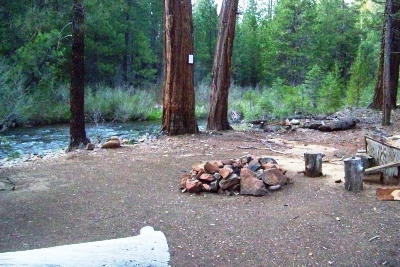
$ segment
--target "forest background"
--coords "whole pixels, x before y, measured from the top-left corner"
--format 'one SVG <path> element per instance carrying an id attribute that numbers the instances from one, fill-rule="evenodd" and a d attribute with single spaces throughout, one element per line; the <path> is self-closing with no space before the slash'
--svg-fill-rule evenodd
<path id="1" fill-rule="evenodd" d="M 359 107 L 366 106 L 372 101 L 377 74 L 382 32 L 384 4 L 378 4 L 369 0 L 347 2 L 343 0 L 278 0 L 241 0 L 237 21 L 232 66 L 232 83 L 229 95 L 229 110 L 243 113 L 246 120 L 262 118 L 281 118 L 298 113 L 329 113 L 347 106 Z M 161 119 L 162 114 L 163 46 L 163 22 L 164 2 L 159 0 L 85 0 L 85 64 L 86 74 L 85 109 L 87 122 L 95 122 Z M 31 125 L 69 122 L 69 88 L 72 39 L 71 35 L 72 1 L 26 0 L 20 1 L 2 1 L 0 7 L 0 71 L 0 119 L 1 131 L 12 125 Z M 193 6 L 195 60 L 196 117 L 206 118 L 210 99 L 210 86 L 215 45 L 218 32 L 218 5 L 212 0 L 196 0 Z"/>

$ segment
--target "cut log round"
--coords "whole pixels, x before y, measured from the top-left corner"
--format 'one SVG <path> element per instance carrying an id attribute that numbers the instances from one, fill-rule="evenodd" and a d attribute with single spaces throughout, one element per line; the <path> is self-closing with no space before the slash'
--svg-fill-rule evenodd
<path id="1" fill-rule="evenodd" d="M 306 152 L 305 154 L 304 152 L 305 164 L 305 173 L 304 171 L 305 176 L 310 177 L 318 177 L 322 176 L 322 159 L 325 155 L 324 153 L 320 152 Z"/>
<path id="2" fill-rule="evenodd" d="M 357 157 L 352 157 L 344 160 L 345 176 L 345 188 L 350 191 L 358 192 L 362 190 L 363 190 L 363 175 L 364 169 L 363 167 L 361 158 Z"/>

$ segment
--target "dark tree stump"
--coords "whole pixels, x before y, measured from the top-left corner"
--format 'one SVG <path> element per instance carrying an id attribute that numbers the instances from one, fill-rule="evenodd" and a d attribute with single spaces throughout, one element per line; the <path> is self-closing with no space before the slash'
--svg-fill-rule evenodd
<path id="1" fill-rule="evenodd" d="M 345 176 L 345 188 L 350 191 L 359 192 L 364 189 L 363 188 L 363 175 L 364 169 L 362 163 L 363 165 L 361 158 L 357 157 L 352 157 L 344 160 Z"/>
<path id="2" fill-rule="evenodd" d="M 362 158 L 361 159 L 364 169 L 366 169 L 370 168 L 374 166 L 374 158 L 370 155 L 369 155 L 364 152 L 358 152 L 356 155 L 356 157 Z"/>
<path id="3" fill-rule="evenodd" d="M 304 172 L 305 176 L 312 177 L 318 177 L 322 176 L 322 159 L 325 155 L 324 153 L 320 152 L 306 152 L 305 154 L 304 152 L 305 164 L 305 170 Z"/>

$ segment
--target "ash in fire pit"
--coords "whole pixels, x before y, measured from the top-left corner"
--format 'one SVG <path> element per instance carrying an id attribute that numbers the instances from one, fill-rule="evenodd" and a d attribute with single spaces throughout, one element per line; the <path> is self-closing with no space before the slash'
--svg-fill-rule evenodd
<path id="1" fill-rule="evenodd" d="M 260 196 L 266 195 L 268 191 L 274 191 L 278 190 L 284 185 L 288 184 L 290 180 L 286 175 L 286 170 L 282 169 L 273 158 L 265 157 L 261 157 L 257 158 L 252 156 L 241 157 L 243 158 L 217 161 L 208 161 L 204 163 L 200 163 L 193 166 L 191 171 L 183 176 L 180 183 L 180 188 L 182 192 L 197 193 L 203 191 L 223 194 L 234 195 L 238 194 Z"/>

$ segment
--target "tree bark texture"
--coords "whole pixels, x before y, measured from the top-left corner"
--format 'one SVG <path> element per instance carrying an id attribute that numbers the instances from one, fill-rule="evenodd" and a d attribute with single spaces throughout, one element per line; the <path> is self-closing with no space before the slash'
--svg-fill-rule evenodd
<path id="1" fill-rule="evenodd" d="M 236 20 L 238 5 L 238 0 L 223 0 L 221 10 L 219 24 L 218 36 L 213 66 L 212 79 L 212 84 L 210 104 L 208 115 L 207 126 L 207 130 L 228 130 L 232 129 L 228 120 L 228 98 L 231 75 L 231 61 L 235 31 Z"/>
<path id="2" fill-rule="evenodd" d="M 393 36 L 392 28 L 393 0 L 387 0 L 387 10 L 385 28 L 385 33 L 384 56 L 383 79 L 383 93 L 382 116 L 382 126 L 390 125 L 390 120 L 392 107 L 391 98 L 391 82 L 392 78 L 391 67 L 392 60 L 391 60 Z"/>
<path id="3" fill-rule="evenodd" d="M 345 118 L 347 119 L 343 119 L 322 125 L 317 128 L 320 131 L 329 132 L 333 131 L 346 130 L 351 129 L 355 127 L 357 122 L 360 120 L 351 118 Z"/>
<path id="4" fill-rule="evenodd" d="M 72 61 L 71 74 L 70 101 L 70 110 L 71 114 L 70 127 L 70 142 L 68 152 L 77 148 L 82 144 L 85 145 L 91 141 L 86 136 L 84 116 L 84 82 L 85 77 L 84 64 L 84 28 L 83 28 L 85 13 L 83 4 L 76 0 L 74 0 L 72 25 L 73 25 Z"/>
<path id="5" fill-rule="evenodd" d="M 188 58 L 190 54 L 193 54 L 193 35 L 192 6 L 190 0 L 165 0 L 164 27 L 164 53 L 165 67 L 163 91 L 163 106 L 162 129 L 169 135 L 191 134 L 199 132 L 195 116 L 195 102 L 193 64 L 189 64 Z"/>
<path id="6" fill-rule="evenodd" d="M 377 82 L 376 82 L 374 90 L 374 94 L 372 102 L 369 106 L 369 108 L 378 109 L 376 110 L 381 110 L 383 101 L 383 76 L 384 54 L 385 32 L 385 28 L 383 28 L 381 42 L 380 54 L 378 72 Z"/>
<path id="7" fill-rule="evenodd" d="M 377 166 L 384 166 L 390 164 L 394 162 L 400 162 L 400 148 L 396 145 L 392 144 L 383 138 L 377 136 L 375 137 L 365 136 L 366 152 L 369 155 L 374 158 L 374 164 Z M 394 179 L 394 177 L 400 177 L 399 167 L 398 169 L 396 165 L 391 167 L 387 167 L 383 169 L 379 170 L 382 174 L 382 182 L 387 185 L 399 182 Z M 368 168 L 367 174 L 371 172 L 371 168 Z"/>
<path id="8" fill-rule="evenodd" d="M 360 192 L 363 188 L 363 171 L 364 171 L 361 158 L 357 157 L 352 157 L 344 160 L 345 176 L 345 183 L 344 185 L 347 190 L 356 192 Z"/>
<path id="9" fill-rule="evenodd" d="M 305 164 L 305 170 L 304 172 L 305 176 L 310 177 L 318 177 L 322 176 L 322 159 L 325 155 L 324 153 L 318 152 L 306 152 L 305 154 L 304 152 Z"/>
<path id="10" fill-rule="evenodd" d="M 391 44 L 386 48 L 390 50 L 389 57 L 386 62 L 389 62 L 390 66 L 390 76 L 391 78 L 389 82 L 390 98 L 391 107 L 396 109 L 397 92 L 399 73 L 399 65 L 400 39 L 396 34 L 392 34 L 400 31 L 400 20 L 393 18 L 393 15 L 389 16 L 388 13 L 393 14 L 397 13 L 400 9 L 400 5 L 392 3 L 394 1 L 386 1 L 385 14 L 385 21 L 383 26 L 381 44 L 381 50 L 379 64 L 377 81 L 374 92 L 373 100 L 369 107 L 375 109 L 382 110 L 383 106 L 384 98 L 384 88 L 385 84 L 384 81 L 385 77 L 384 73 L 385 67 L 385 58 L 387 54 L 385 49 L 386 45 L 386 40 L 391 34 Z M 389 21 L 391 25 L 391 30 L 388 37 L 387 33 L 388 23 Z"/>
<path id="11" fill-rule="evenodd" d="M 128 86 L 133 85 L 132 75 L 133 65 L 133 41 L 132 32 L 133 32 L 131 24 L 133 23 L 131 17 L 130 13 L 133 8 L 133 5 L 132 0 L 128 0 L 127 2 L 128 8 L 126 14 L 125 13 L 126 18 L 126 22 L 127 28 L 125 34 L 125 48 L 124 69 L 125 82 Z"/>

